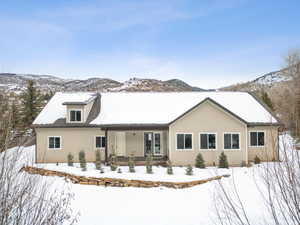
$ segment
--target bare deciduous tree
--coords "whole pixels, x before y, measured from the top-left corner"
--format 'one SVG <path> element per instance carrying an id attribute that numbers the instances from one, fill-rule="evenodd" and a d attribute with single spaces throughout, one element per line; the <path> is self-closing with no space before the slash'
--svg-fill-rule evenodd
<path id="1" fill-rule="evenodd" d="M 34 175 L 30 175 L 24 172 L 20 172 L 21 167 L 32 162 L 32 154 L 28 154 L 22 147 L 16 147 L 13 149 L 8 149 L 12 136 L 10 114 L 6 113 L 4 117 L 4 114 L 0 115 L 1 125 L 1 135 L 2 139 L 0 153 L 0 225 L 46 225 L 73 224 L 76 220 L 76 216 L 74 216 L 70 206 L 73 195 L 64 187 L 53 184 L 55 178 L 50 182 L 54 185 L 50 185 L 49 178 Z"/>
<path id="2" fill-rule="evenodd" d="M 290 150 L 294 147 L 289 143 L 282 139 L 280 144 L 281 148 L 281 162 L 269 162 L 262 164 L 256 172 L 254 179 L 255 179 L 257 189 L 261 195 L 262 201 L 256 202 L 261 208 L 265 207 L 266 211 L 263 218 L 260 218 L 261 224 L 288 225 L 300 225 L 300 154 L 295 150 Z M 259 218 L 251 218 L 245 202 L 241 201 L 239 193 L 234 178 L 231 187 L 225 186 L 220 180 L 218 185 L 215 205 L 216 213 L 218 217 L 219 224 L 225 225 L 230 224 L 249 225 L 258 224 L 257 219 Z"/>

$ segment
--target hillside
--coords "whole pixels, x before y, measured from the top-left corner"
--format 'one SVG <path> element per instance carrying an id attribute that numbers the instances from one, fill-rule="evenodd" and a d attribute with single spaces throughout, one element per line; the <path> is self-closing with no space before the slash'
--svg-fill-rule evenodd
<path id="1" fill-rule="evenodd" d="M 43 93 L 59 91 L 98 91 L 102 92 L 111 91 L 201 91 L 205 90 L 200 88 L 191 86 L 183 81 L 175 79 L 164 81 L 153 79 L 148 79 L 132 78 L 122 83 L 111 79 L 105 78 L 91 78 L 83 80 L 73 79 L 63 79 L 55 76 L 49 75 L 16 74 L 6 73 L 0 73 L 0 92 L 6 92 L 10 93 L 12 92 L 18 94 L 25 88 L 28 80 L 35 80 L 37 86 Z"/>
<path id="2" fill-rule="evenodd" d="M 275 72 L 270 72 L 261 76 L 251 81 L 243 83 L 240 83 L 221 88 L 218 90 L 231 91 L 249 91 L 254 92 L 263 89 L 268 91 L 269 90 L 275 89 L 279 87 L 288 83 L 291 79 L 287 72 L 287 68 L 282 70 L 274 71 Z"/>

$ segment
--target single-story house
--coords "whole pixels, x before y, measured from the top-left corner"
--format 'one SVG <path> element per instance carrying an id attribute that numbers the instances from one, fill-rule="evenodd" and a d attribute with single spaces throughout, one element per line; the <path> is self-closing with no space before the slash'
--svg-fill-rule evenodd
<path id="1" fill-rule="evenodd" d="M 54 95 L 32 124 L 36 133 L 36 162 L 41 163 L 67 162 L 67 157 L 69 153 L 73 154 L 74 160 L 78 162 L 78 153 L 84 150 L 87 161 L 95 161 L 95 150 L 101 150 L 102 160 L 108 162 L 111 155 L 115 155 L 120 162 L 128 160 L 128 156 L 133 155 L 137 161 L 145 161 L 145 156 L 152 153 L 154 160 L 161 161 L 170 160 L 173 165 L 193 165 L 198 153 L 202 153 L 207 165 L 217 165 L 219 156 L 223 151 L 227 156 L 230 165 L 239 165 L 253 161 L 256 155 L 262 160 L 278 160 L 278 129 L 280 125 L 279 121 L 273 113 L 261 102 L 254 96 L 246 92 L 225 92 L 213 91 L 209 92 L 165 92 L 103 93 L 81 92 L 58 92 Z"/>

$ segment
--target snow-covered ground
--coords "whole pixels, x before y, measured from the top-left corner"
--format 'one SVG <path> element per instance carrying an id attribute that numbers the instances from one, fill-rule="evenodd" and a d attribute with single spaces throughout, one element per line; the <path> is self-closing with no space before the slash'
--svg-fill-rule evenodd
<path id="1" fill-rule="evenodd" d="M 72 205 L 73 211 L 81 213 L 77 224 L 84 225 L 104 224 L 107 225 L 132 225 L 136 224 L 141 225 L 165 225 L 169 224 L 174 225 L 218 224 L 215 211 L 215 198 L 219 191 L 218 180 L 186 189 L 154 188 L 132 188 L 92 186 L 67 183 L 63 178 L 53 177 L 47 177 L 49 182 L 69 188 L 75 195 Z M 101 174 L 95 169 L 93 164 L 89 164 L 87 172 L 82 172 L 77 164 L 74 168 L 69 167 L 65 164 L 38 164 L 37 166 L 50 169 L 69 172 L 74 174 L 99 177 L 114 177 L 130 179 L 160 180 L 169 181 L 186 181 L 206 178 L 219 174 L 230 174 L 230 178 L 224 178 L 220 181 L 227 187 L 231 187 L 234 180 L 241 199 L 250 218 L 254 224 L 261 224 L 262 218 L 267 212 L 260 193 L 257 187 L 262 181 L 260 180 L 259 173 L 263 170 L 264 164 L 246 168 L 236 167 L 228 169 L 219 169 L 211 167 L 206 169 L 194 169 L 194 176 L 189 176 L 185 175 L 185 167 L 173 167 L 174 175 L 166 175 L 166 168 L 153 166 L 154 174 L 150 175 L 145 173 L 145 167 L 136 167 L 136 173 L 129 173 L 127 167 L 121 167 L 123 173 L 111 172 L 109 168 L 105 167 L 105 173 Z M 34 147 L 30 147 L 22 149 L 29 156 L 34 153 Z M 286 140 L 291 144 L 293 140 L 288 136 L 280 138 Z"/>

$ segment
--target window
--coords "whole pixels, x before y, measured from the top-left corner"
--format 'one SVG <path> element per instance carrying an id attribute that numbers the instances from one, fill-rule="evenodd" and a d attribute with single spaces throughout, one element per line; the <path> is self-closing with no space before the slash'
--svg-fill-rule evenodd
<path id="1" fill-rule="evenodd" d="M 200 136 L 200 149 L 216 149 L 216 134 L 210 133 L 201 133 Z"/>
<path id="2" fill-rule="evenodd" d="M 96 136 L 96 148 L 105 148 L 106 140 L 105 136 Z"/>
<path id="3" fill-rule="evenodd" d="M 70 122 L 81 122 L 81 110 L 70 110 Z"/>
<path id="4" fill-rule="evenodd" d="M 61 137 L 48 137 L 48 148 L 51 149 L 61 149 Z"/>
<path id="5" fill-rule="evenodd" d="M 233 149 L 240 149 L 239 136 L 241 136 L 237 133 L 225 133 L 224 136 L 224 149 L 226 150 L 231 149 L 235 150 Z"/>
<path id="6" fill-rule="evenodd" d="M 191 150 L 192 148 L 192 134 L 177 134 L 177 149 L 180 150 Z"/>
<path id="7" fill-rule="evenodd" d="M 154 133 L 154 154 L 160 155 L 161 153 L 161 134 L 159 133 Z"/>
<path id="8" fill-rule="evenodd" d="M 263 132 L 250 132 L 250 146 L 256 146 L 256 147 L 260 146 L 260 147 L 264 146 L 265 142 L 265 133 Z"/>

